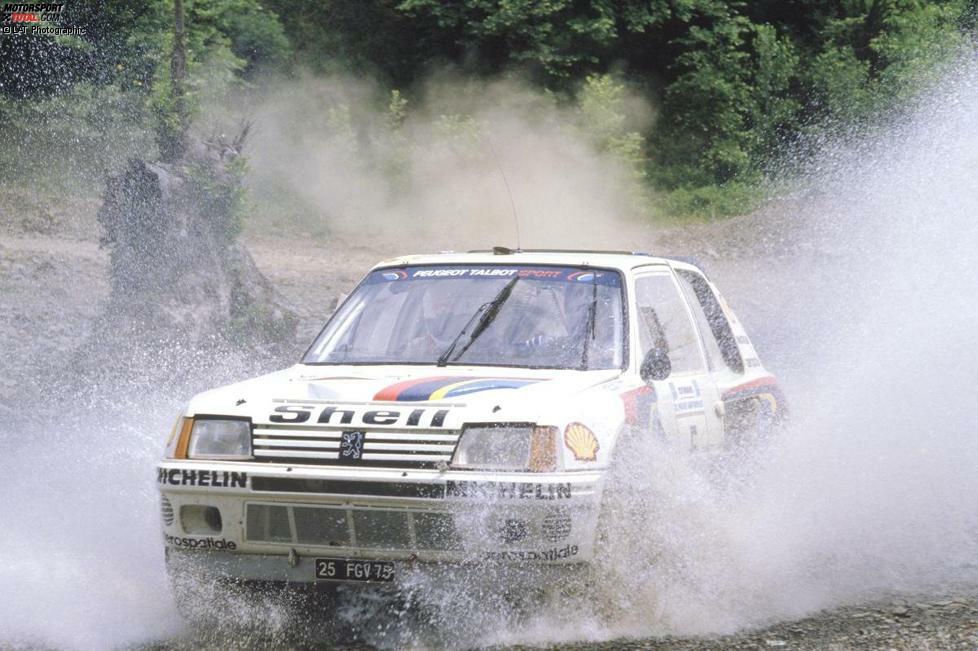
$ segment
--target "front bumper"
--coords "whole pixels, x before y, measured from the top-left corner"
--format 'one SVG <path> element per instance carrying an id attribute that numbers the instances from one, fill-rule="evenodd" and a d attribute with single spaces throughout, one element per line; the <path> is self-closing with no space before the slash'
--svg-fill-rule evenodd
<path id="1" fill-rule="evenodd" d="M 518 473 L 294 466 L 260 463 L 167 460 L 158 466 L 164 539 L 169 556 L 197 556 L 209 568 L 228 576 L 244 579 L 292 581 L 314 581 L 311 558 L 322 557 L 396 561 L 404 569 L 435 564 L 566 566 L 585 563 L 592 558 L 602 472 Z M 212 517 L 200 516 L 208 508 Z"/>
<path id="2" fill-rule="evenodd" d="M 234 583 L 247 582 L 301 585 L 315 582 L 325 586 L 342 583 L 315 578 L 315 563 L 323 554 L 312 556 L 217 552 L 199 553 L 166 547 L 167 569 L 180 586 L 186 577 L 196 584 L 202 580 L 227 580 Z M 388 583 L 369 582 L 373 586 L 400 588 L 417 586 L 433 580 L 444 585 L 466 585 L 489 578 L 494 584 L 504 584 L 510 590 L 537 588 L 548 584 L 573 585 L 574 581 L 587 581 L 592 567 L 584 562 L 558 564 L 434 563 L 410 560 L 396 563 L 397 569 L 394 582 Z"/>

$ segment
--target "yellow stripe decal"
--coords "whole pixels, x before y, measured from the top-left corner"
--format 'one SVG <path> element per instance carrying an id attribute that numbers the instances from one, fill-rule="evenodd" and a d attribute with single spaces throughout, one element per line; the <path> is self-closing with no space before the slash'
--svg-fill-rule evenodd
<path id="1" fill-rule="evenodd" d="M 448 392 L 456 388 L 482 380 L 478 378 L 476 379 L 468 379 L 458 382 L 446 385 L 431 393 L 428 400 L 435 401 L 443 399 Z"/>

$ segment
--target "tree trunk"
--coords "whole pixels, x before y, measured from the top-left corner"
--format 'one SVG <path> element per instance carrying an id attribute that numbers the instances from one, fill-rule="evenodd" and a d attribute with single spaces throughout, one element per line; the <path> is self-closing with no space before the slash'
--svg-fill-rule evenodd
<path id="1" fill-rule="evenodd" d="M 179 160 L 186 152 L 189 130 L 189 110 L 186 94 L 187 59 L 185 38 L 183 4 L 182 0 L 174 0 L 174 28 L 170 67 L 171 116 L 163 116 L 160 127 L 159 148 L 164 161 L 173 162 Z"/>
<path id="2" fill-rule="evenodd" d="M 243 352 L 257 360 L 281 362 L 285 355 L 295 354 L 297 315 L 259 270 L 244 246 L 235 241 L 241 194 L 241 166 L 237 163 L 243 135 L 234 142 L 213 141 L 192 144 L 179 164 L 132 160 L 124 172 L 108 179 L 98 219 L 104 230 L 103 245 L 110 249 L 111 293 L 106 310 L 96 324 L 93 336 L 77 358 L 85 365 L 118 370 L 123 378 L 165 382 L 165 375 L 219 353 Z"/>

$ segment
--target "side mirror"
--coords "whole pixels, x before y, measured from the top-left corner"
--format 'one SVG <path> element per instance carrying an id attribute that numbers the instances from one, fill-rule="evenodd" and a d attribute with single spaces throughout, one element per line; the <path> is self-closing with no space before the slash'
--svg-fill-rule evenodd
<path id="1" fill-rule="evenodd" d="M 671 373 L 671 363 L 666 349 L 661 347 L 654 347 L 647 352 L 642 362 L 640 369 L 640 376 L 647 384 L 654 380 L 659 381 L 666 379 Z"/>

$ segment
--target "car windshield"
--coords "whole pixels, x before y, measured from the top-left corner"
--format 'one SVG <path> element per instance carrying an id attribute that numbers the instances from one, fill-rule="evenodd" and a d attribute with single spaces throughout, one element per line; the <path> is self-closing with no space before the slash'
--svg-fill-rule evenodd
<path id="1" fill-rule="evenodd" d="M 621 275 L 613 270 L 575 267 L 490 265 L 471 266 L 439 265 L 373 270 L 332 317 L 303 360 L 305 364 L 399 364 L 474 365 L 574 369 L 609 369 L 623 366 L 625 333 Z"/>

